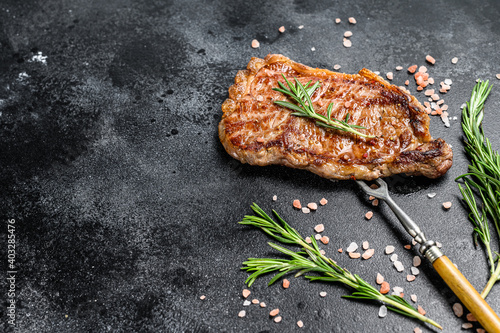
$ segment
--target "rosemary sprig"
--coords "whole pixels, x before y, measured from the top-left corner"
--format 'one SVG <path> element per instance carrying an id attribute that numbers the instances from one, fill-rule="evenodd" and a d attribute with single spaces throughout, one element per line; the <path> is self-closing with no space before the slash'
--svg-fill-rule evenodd
<path id="1" fill-rule="evenodd" d="M 386 304 L 388 309 L 406 316 L 420 320 L 442 329 L 438 323 L 422 315 L 411 305 L 401 297 L 393 295 L 384 295 L 357 275 L 341 267 L 333 260 L 322 254 L 314 237 L 311 237 L 311 244 L 308 244 L 305 240 L 296 230 L 292 228 L 273 210 L 275 216 L 279 223 L 275 221 L 261 209 L 255 202 L 251 207 L 256 215 L 244 217 L 240 224 L 249 225 L 259 228 L 267 234 L 281 243 L 299 246 L 301 250 L 296 252 L 279 245 L 269 242 L 268 244 L 274 249 L 288 256 L 289 259 L 255 258 L 250 258 L 244 262 L 242 269 L 252 273 L 246 280 L 246 285 L 251 286 L 259 276 L 269 273 L 277 273 L 269 282 L 269 286 L 287 273 L 296 272 L 296 277 L 306 274 L 312 273 L 316 274 L 303 276 L 311 281 L 339 282 L 356 290 L 351 295 L 343 296 L 346 298 L 372 300 L 378 301 Z"/>
<path id="2" fill-rule="evenodd" d="M 490 230 L 492 225 L 496 230 L 499 241 L 500 238 L 500 157 L 497 151 L 493 150 L 489 139 L 484 136 L 482 125 L 484 114 L 484 104 L 493 87 L 489 85 L 489 81 L 480 81 L 475 85 L 470 98 L 462 112 L 462 128 L 465 135 L 465 150 L 470 159 L 469 172 L 460 176 L 455 180 L 464 179 L 464 186 L 459 185 L 464 200 L 470 210 L 469 219 L 474 223 L 474 238 L 477 244 L 478 238 L 484 245 L 490 268 L 490 278 L 481 294 L 483 298 L 487 296 L 494 284 L 500 280 L 500 257 L 498 253 L 493 254 L 491 247 L 491 237 Z M 476 196 L 481 202 L 476 202 Z"/>
<path id="3" fill-rule="evenodd" d="M 350 116 L 348 112 L 344 120 L 339 120 L 331 117 L 333 107 L 333 103 L 330 103 L 327 109 L 327 116 L 315 112 L 312 102 L 311 97 L 315 91 L 320 85 L 319 80 L 310 86 L 312 80 L 303 86 L 298 79 L 294 77 L 295 85 L 293 84 L 282 74 L 288 86 L 288 87 L 280 81 L 278 81 L 280 88 L 272 88 L 274 90 L 290 96 L 298 105 L 285 101 L 275 101 L 275 103 L 283 107 L 296 111 L 291 114 L 296 116 L 312 118 L 316 120 L 316 125 L 324 127 L 348 132 L 367 138 L 374 138 L 375 136 L 362 133 L 355 129 L 366 129 L 363 126 L 348 124 L 349 116 Z"/>

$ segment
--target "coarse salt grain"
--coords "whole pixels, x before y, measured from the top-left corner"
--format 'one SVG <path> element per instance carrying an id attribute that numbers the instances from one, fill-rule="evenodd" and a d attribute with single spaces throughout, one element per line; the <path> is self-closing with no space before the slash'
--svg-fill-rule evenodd
<path id="1" fill-rule="evenodd" d="M 333 68 L 336 70 L 338 70 L 342 67 L 338 64 L 335 64 Z"/>
<path id="2" fill-rule="evenodd" d="M 436 195 L 436 193 L 434 192 L 430 193 L 429 193 L 426 195 L 430 198 L 434 198 Z"/>
<path id="3" fill-rule="evenodd" d="M 351 242 L 351 243 L 346 250 L 348 252 L 353 252 L 357 250 L 358 248 L 358 247 L 357 243 L 353 242 Z"/>
<path id="4" fill-rule="evenodd" d="M 265 302 L 262 302 L 259 304 L 261 308 L 265 308 L 267 306 Z"/>
<path id="5" fill-rule="evenodd" d="M 323 291 L 318 294 L 322 297 L 326 297 L 327 296 L 327 292 Z"/>
<path id="6" fill-rule="evenodd" d="M 298 29 L 303 29 L 304 27 L 304 25 L 300 25 L 299 24 Z"/>
<path id="7" fill-rule="evenodd" d="M 349 23 L 354 24 L 358 23 L 357 22 L 355 18 L 353 17 L 349 17 L 348 19 Z"/>
<path id="8" fill-rule="evenodd" d="M 408 282 L 411 282 L 415 280 L 417 278 L 413 275 L 409 274 L 406 278 Z"/>
<path id="9" fill-rule="evenodd" d="M 290 285 L 290 281 L 287 279 L 283 279 L 283 280 L 282 284 L 283 288 L 288 289 Z"/>
<path id="10" fill-rule="evenodd" d="M 254 39 L 253 41 L 252 39 L 251 46 L 253 48 L 259 48 L 260 46 L 260 44 L 258 40 Z"/>
<path id="11" fill-rule="evenodd" d="M 323 197 L 320 201 L 320 204 L 323 206 L 327 204 L 328 202 L 328 200 L 324 198 Z"/>
<path id="12" fill-rule="evenodd" d="M 321 242 L 326 245 L 327 244 L 329 243 L 329 237 L 327 236 L 322 236 L 320 239 Z"/>
<path id="13" fill-rule="evenodd" d="M 464 329 L 468 329 L 473 328 L 473 324 L 469 323 L 463 323 L 461 327 Z"/>
<path id="14" fill-rule="evenodd" d="M 305 215 L 306 214 L 310 213 L 310 209 L 306 207 L 302 207 L 302 211 Z"/>
<path id="15" fill-rule="evenodd" d="M 500 80 L 500 74 L 496 74 L 496 78 Z"/>
<path id="16" fill-rule="evenodd" d="M 435 90 L 433 89 L 428 89 L 424 92 L 425 96 L 432 96 L 435 92 Z"/>
<path id="17" fill-rule="evenodd" d="M 421 258 L 418 256 L 414 256 L 413 261 L 413 266 L 416 267 L 420 266 L 421 262 Z"/>
<path id="18" fill-rule="evenodd" d="M 311 244 L 312 242 L 310 237 L 306 237 L 305 239 L 306 243 Z"/>
<path id="19" fill-rule="evenodd" d="M 351 37 L 353 35 L 351 31 L 347 31 L 344 33 L 344 37 Z"/>
<path id="20" fill-rule="evenodd" d="M 399 294 L 403 293 L 404 289 L 402 287 L 396 286 L 394 288 L 393 286 L 393 291 L 395 295 L 399 295 Z"/>
<path id="21" fill-rule="evenodd" d="M 389 80 L 393 80 L 393 73 L 392 72 L 388 72 L 386 75 L 387 79 Z"/>
<path id="22" fill-rule="evenodd" d="M 302 207 L 300 201 L 301 200 L 295 199 L 293 202 L 293 207 L 297 209 L 301 209 Z"/>
<path id="23" fill-rule="evenodd" d="M 421 315 L 425 315 L 426 313 L 426 311 L 419 305 L 418 304 L 417 310 Z"/>
<path id="24" fill-rule="evenodd" d="M 325 250 L 321 250 L 319 251 L 321 255 L 325 255 L 326 253 L 326 251 Z"/>
<path id="25" fill-rule="evenodd" d="M 427 68 L 424 66 L 420 66 L 418 70 L 418 72 L 425 73 L 427 72 Z"/>
<path id="26" fill-rule="evenodd" d="M 243 303 L 243 306 L 250 306 L 251 302 L 249 300 L 245 300 Z"/>
<path id="27" fill-rule="evenodd" d="M 343 249 L 341 248 L 340 247 L 337 251 L 340 253 L 343 253 Z"/>
<path id="28" fill-rule="evenodd" d="M 473 314 L 472 313 L 468 313 L 466 316 L 467 320 L 471 322 L 476 322 L 477 320 Z"/>
<path id="29" fill-rule="evenodd" d="M 461 317 L 462 316 L 464 312 L 462 304 L 458 303 L 454 303 L 452 307 L 454 313 L 457 317 Z"/>
<path id="30" fill-rule="evenodd" d="M 285 28 L 286 27 L 282 26 L 278 29 L 280 33 L 284 33 L 285 32 Z"/>
<path id="31" fill-rule="evenodd" d="M 308 203 L 307 206 L 310 210 L 317 210 L 318 207 L 316 203 Z"/>
<path id="32" fill-rule="evenodd" d="M 411 267 L 411 271 L 413 275 L 418 275 L 419 273 L 419 269 L 416 267 Z"/>
<path id="33" fill-rule="evenodd" d="M 356 252 L 349 252 L 349 257 L 352 259 L 359 259 L 361 256 L 361 254 Z"/>
<path id="34" fill-rule="evenodd" d="M 205 300 L 206 298 L 206 296 L 205 295 L 201 295 L 200 298 L 200 300 Z"/>
<path id="35" fill-rule="evenodd" d="M 316 240 L 320 240 L 322 236 L 320 235 L 322 234 L 316 234 L 315 237 Z"/>
<path id="36" fill-rule="evenodd" d="M 396 66 L 395 70 L 396 69 L 398 71 L 402 70 L 404 68 L 401 66 Z"/>
<path id="37" fill-rule="evenodd" d="M 391 261 L 394 262 L 398 260 L 398 255 L 396 254 L 392 254 L 390 258 Z"/>
<path id="38" fill-rule="evenodd" d="M 426 57 L 426 61 L 432 64 L 435 64 L 435 60 L 432 56 L 428 55 Z"/>
<path id="39" fill-rule="evenodd" d="M 366 260 L 370 259 L 374 254 L 375 250 L 373 249 L 369 249 L 365 251 L 362 256 L 363 259 Z"/>
<path id="40" fill-rule="evenodd" d="M 444 201 L 443 206 L 445 209 L 450 209 L 452 205 L 452 203 L 450 202 L 445 202 Z"/>
<path id="41" fill-rule="evenodd" d="M 253 299 L 252 302 L 252 304 L 259 304 L 259 300 L 257 299 Z"/>
<path id="42" fill-rule="evenodd" d="M 414 333 L 422 333 L 422 331 L 419 327 L 415 327 L 414 329 Z"/>
<path id="43" fill-rule="evenodd" d="M 412 73 L 412 74 L 416 72 L 418 66 L 417 65 L 413 65 L 409 67 L 408 68 L 408 72 Z"/>
<path id="44" fill-rule="evenodd" d="M 275 320 L 273 321 L 277 323 L 281 322 L 282 318 L 281 316 L 277 316 L 272 320 Z"/>
<path id="45" fill-rule="evenodd" d="M 274 195 L 272 199 L 273 201 L 277 201 L 277 195 Z"/>
<path id="46" fill-rule="evenodd" d="M 384 318 L 387 315 L 388 311 L 387 307 L 384 305 L 383 305 L 379 308 L 379 312 L 378 314 L 380 318 Z"/>
<path id="47" fill-rule="evenodd" d="M 272 310 L 271 310 L 269 314 L 272 318 L 273 317 L 277 315 L 278 315 L 278 314 L 280 310 L 277 308 Z"/>
<path id="48" fill-rule="evenodd" d="M 350 40 L 346 39 L 345 41 L 344 39 L 343 45 L 344 47 L 349 48 L 352 46 L 352 42 Z"/>
<path id="49" fill-rule="evenodd" d="M 384 277 L 379 273 L 377 273 L 376 279 L 376 283 L 380 285 L 384 282 Z"/>
<path id="50" fill-rule="evenodd" d="M 404 248 L 408 250 L 412 249 L 411 248 L 411 245 L 407 244 L 409 245 L 405 245 Z"/>
<path id="51" fill-rule="evenodd" d="M 319 224 L 315 226 L 314 229 L 317 233 L 320 233 L 324 231 L 324 226 L 323 224 Z"/>
<path id="52" fill-rule="evenodd" d="M 394 264 L 395 267 L 398 272 L 402 272 L 404 269 L 404 268 L 403 264 L 399 261 L 395 261 Z"/>
<path id="53" fill-rule="evenodd" d="M 410 298 L 413 302 L 417 302 L 417 295 L 416 294 L 412 294 L 411 296 L 410 294 Z"/>
<path id="54" fill-rule="evenodd" d="M 336 22 L 337 24 L 341 22 L 341 19 L 340 18 L 336 18 L 335 20 L 335 24 Z"/>
<path id="55" fill-rule="evenodd" d="M 316 50 L 315 47 L 312 47 L 311 50 L 312 51 L 314 52 Z"/>
<path id="56" fill-rule="evenodd" d="M 386 254 L 390 254 L 394 252 L 395 248 L 395 247 L 391 245 L 387 245 L 389 246 L 386 246 L 385 251 Z"/>
<path id="57" fill-rule="evenodd" d="M 374 199 L 372 202 L 372 206 L 378 206 L 379 204 L 379 200 L 378 199 Z"/>
<path id="58" fill-rule="evenodd" d="M 238 317 L 243 318 L 241 317 L 245 317 L 246 313 L 246 311 L 245 310 L 242 310 L 238 313 Z"/>
<path id="59" fill-rule="evenodd" d="M 300 320 L 298 321 L 297 322 L 297 326 L 300 328 L 302 328 L 304 325 L 302 321 Z"/>
<path id="60" fill-rule="evenodd" d="M 390 285 L 387 281 L 383 281 L 381 285 L 380 292 L 382 294 L 387 294 L 390 290 Z"/>
<path id="61" fill-rule="evenodd" d="M 367 250 L 369 247 L 369 243 L 368 241 L 364 241 L 362 244 L 362 248 L 365 250 Z"/>
<path id="62" fill-rule="evenodd" d="M 245 288 L 242 292 L 242 296 L 245 298 L 246 298 L 251 294 L 250 290 L 246 289 Z"/>
<path id="63" fill-rule="evenodd" d="M 365 215 L 365 217 L 368 221 L 369 220 L 373 217 L 373 213 L 372 211 L 368 211 Z"/>
<path id="64" fill-rule="evenodd" d="M 456 64 L 458 62 L 458 58 L 456 57 L 455 57 L 451 59 L 452 64 Z"/>

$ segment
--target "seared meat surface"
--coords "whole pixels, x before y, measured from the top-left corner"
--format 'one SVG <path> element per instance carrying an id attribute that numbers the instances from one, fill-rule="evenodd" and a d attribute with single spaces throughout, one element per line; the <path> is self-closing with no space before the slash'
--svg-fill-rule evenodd
<path id="1" fill-rule="evenodd" d="M 269 55 L 264 59 L 252 58 L 246 69 L 237 73 L 234 85 L 229 88 L 229 97 L 222 105 L 223 116 L 219 126 L 219 137 L 226 150 L 230 155 L 244 163 L 261 166 L 275 164 L 308 170 L 326 178 L 335 179 L 362 179 L 369 180 L 401 173 L 435 178 L 444 174 L 452 166 L 452 152 L 450 146 L 441 139 L 432 139 L 429 130 L 429 118 L 416 98 L 400 88 L 387 82 L 366 68 L 353 75 L 338 73 L 323 69 L 315 69 L 295 62 L 281 55 Z M 292 111 L 274 104 L 278 100 L 289 100 L 284 94 L 271 90 L 278 86 L 277 80 L 284 82 L 283 73 L 292 83 L 295 76 L 303 83 L 320 81 L 320 86 L 311 97 L 315 111 L 326 116 L 328 104 L 333 103 L 332 118 L 344 119 L 349 112 L 349 123 L 366 127 L 359 132 L 375 135 L 375 138 L 363 138 L 350 133 L 316 126 L 314 120 L 291 115 Z"/>

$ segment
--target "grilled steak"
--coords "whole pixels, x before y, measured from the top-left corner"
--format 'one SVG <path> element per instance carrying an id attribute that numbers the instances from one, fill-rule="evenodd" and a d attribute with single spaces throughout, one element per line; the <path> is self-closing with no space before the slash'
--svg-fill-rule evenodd
<path id="1" fill-rule="evenodd" d="M 452 152 L 450 146 L 441 139 L 432 139 L 429 130 L 429 118 L 423 107 L 416 98 L 400 88 L 387 82 L 366 68 L 354 75 L 338 73 L 323 69 L 315 69 L 295 62 L 281 55 L 269 55 L 264 59 L 252 58 L 246 69 L 238 72 L 234 84 L 229 89 L 229 97 L 222 105 L 223 116 L 219 126 L 219 137 L 226 150 L 230 155 L 244 163 L 261 166 L 275 164 L 308 170 L 326 178 L 335 179 L 358 179 L 371 180 L 400 173 L 436 178 L 444 174 L 452 166 Z M 303 84 L 320 80 L 320 86 L 311 97 L 316 112 L 327 116 L 327 106 L 333 102 L 332 118 L 344 119 L 349 112 L 349 123 L 366 127 L 358 131 L 376 136 L 375 138 L 364 138 L 351 133 L 320 127 L 311 119 L 291 115 L 292 111 L 275 104 L 277 100 L 290 100 L 283 94 L 271 89 L 279 86 L 277 80 L 284 82 L 282 72 L 291 82 L 295 76 Z"/>

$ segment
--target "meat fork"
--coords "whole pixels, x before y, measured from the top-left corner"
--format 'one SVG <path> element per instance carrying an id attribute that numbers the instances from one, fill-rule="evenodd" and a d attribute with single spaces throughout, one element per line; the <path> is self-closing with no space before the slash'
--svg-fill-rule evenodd
<path id="1" fill-rule="evenodd" d="M 405 229 L 414 239 L 420 246 L 419 252 L 431 262 L 434 268 L 449 287 L 487 331 L 491 333 L 500 333 L 500 318 L 456 267 L 454 265 L 447 256 L 445 256 L 433 240 L 427 240 L 424 234 L 416 223 L 393 201 L 388 192 L 388 188 L 386 182 L 379 178 L 374 181 L 380 187 L 376 189 L 371 188 L 363 181 L 355 180 L 361 189 L 369 195 L 385 201 L 398 218 Z"/>

